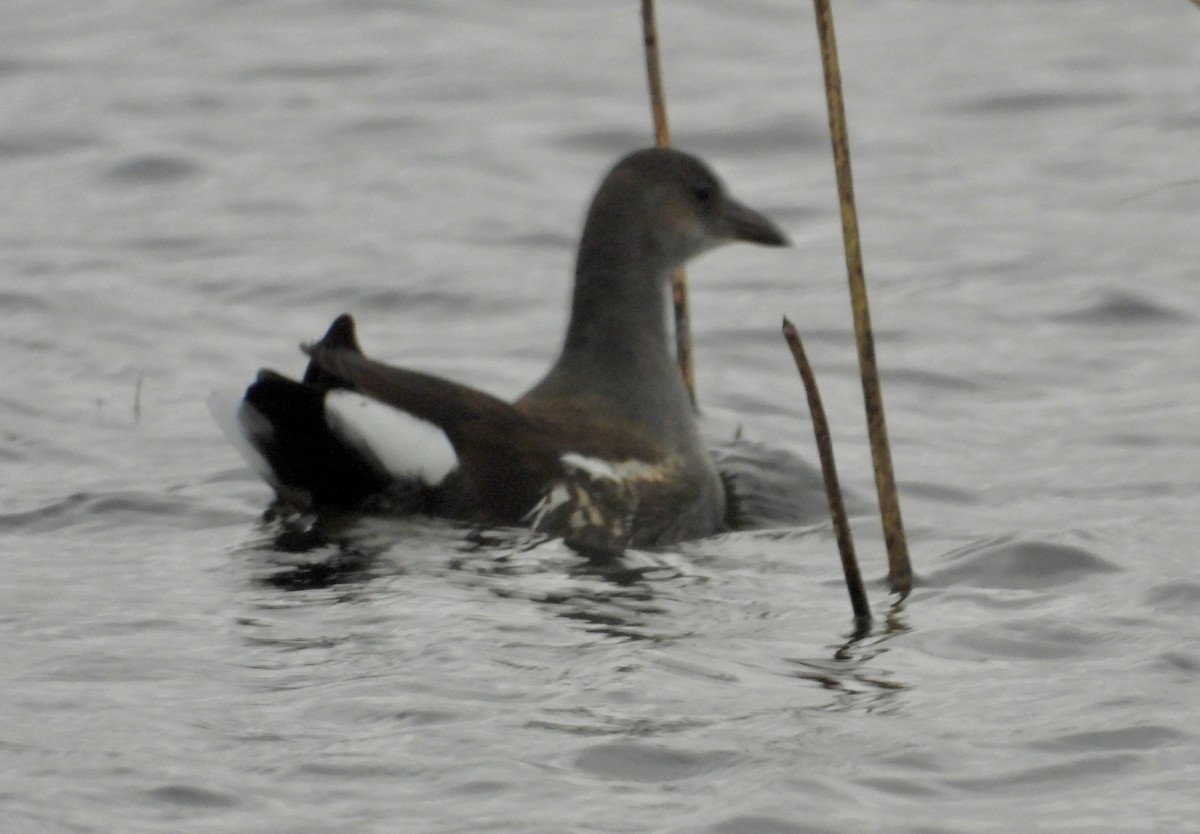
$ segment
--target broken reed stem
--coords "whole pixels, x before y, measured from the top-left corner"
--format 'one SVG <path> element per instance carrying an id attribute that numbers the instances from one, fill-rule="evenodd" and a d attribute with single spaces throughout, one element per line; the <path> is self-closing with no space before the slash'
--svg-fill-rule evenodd
<path id="1" fill-rule="evenodd" d="M 870 321 L 851 171 L 849 147 L 832 15 L 829 0 L 814 0 L 823 67 L 846 258 L 868 430 L 883 529 L 889 564 L 889 578 L 893 592 L 908 594 L 912 584 L 912 572 L 903 528 L 888 439 Z"/>
<path id="2" fill-rule="evenodd" d="M 654 0 L 641 0 L 645 56 L 653 123 L 655 145 L 659 147 L 670 147 L 670 136 L 662 80 L 655 15 Z M 690 319 L 685 270 L 681 268 L 672 273 L 671 282 L 677 362 L 693 406 L 696 402 L 693 356 L 690 331 Z"/>
<path id="3" fill-rule="evenodd" d="M 870 629 L 871 614 L 855 552 L 852 535 L 844 505 L 835 464 L 828 422 L 824 411 L 815 377 L 806 355 L 798 331 L 785 316 L 783 322 L 783 335 L 790 349 L 805 387 L 831 516 L 856 625 L 856 634 L 865 634 Z"/>

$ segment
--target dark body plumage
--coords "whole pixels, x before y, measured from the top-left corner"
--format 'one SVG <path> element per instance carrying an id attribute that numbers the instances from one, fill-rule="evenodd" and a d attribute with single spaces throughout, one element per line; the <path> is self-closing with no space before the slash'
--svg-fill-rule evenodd
<path id="1" fill-rule="evenodd" d="M 766 218 L 730 198 L 715 175 L 695 157 L 669 149 L 648 149 L 625 156 L 604 178 L 588 212 L 579 248 L 570 320 L 562 351 L 547 375 L 513 404 L 452 381 L 370 360 L 359 349 L 350 316 L 339 316 L 322 340 L 307 348 L 311 362 L 298 383 L 266 370 L 247 391 L 238 416 L 238 429 L 265 462 L 264 474 L 285 501 L 300 505 L 415 511 L 489 524 L 527 524 L 564 538 L 580 550 L 611 552 L 630 546 L 657 545 L 710 534 L 723 527 L 725 490 L 697 431 L 693 407 L 671 355 L 666 324 L 666 290 L 671 272 L 693 256 L 730 240 L 785 246 L 786 238 Z M 445 474 L 405 476 L 342 418 L 329 415 L 330 398 L 351 391 L 439 429 L 449 443 L 453 459 Z"/>

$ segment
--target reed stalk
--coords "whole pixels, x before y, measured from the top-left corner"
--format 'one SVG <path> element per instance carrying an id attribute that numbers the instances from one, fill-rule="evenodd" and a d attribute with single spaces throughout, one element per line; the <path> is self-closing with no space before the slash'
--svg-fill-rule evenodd
<path id="1" fill-rule="evenodd" d="M 670 147 L 670 136 L 660 62 L 654 0 L 641 0 L 644 48 L 652 115 L 655 146 Z M 686 274 L 681 268 L 672 273 L 671 284 L 677 362 L 692 404 L 696 405 L 695 379 Z"/>
<path id="2" fill-rule="evenodd" d="M 814 374 L 806 356 L 798 331 L 789 319 L 784 316 L 782 328 L 784 337 L 791 351 L 797 368 L 804 383 L 820 461 L 831 519 L 834 529 L 846 583 L 854 615 L 856 636 L 865 635 L 870 629 L 871 613 L 855 552 L 852 534 L 843 500 L 835 463 L 828 421 L 822 403 Z"/>
<path id="3" fill-rule="evenodd" d="M 851 170 L 849 144 L 833 20 L 829 0 L 814 0 L 823 67 L 831 137 L 841 213 L 845 254 L 869 437 L 883 530 L 889 565 L 889 579 L 893 592 L 908 594 L 912 585 L 912 573 L 901 515 L 888 439 L 869 312 Z"/>

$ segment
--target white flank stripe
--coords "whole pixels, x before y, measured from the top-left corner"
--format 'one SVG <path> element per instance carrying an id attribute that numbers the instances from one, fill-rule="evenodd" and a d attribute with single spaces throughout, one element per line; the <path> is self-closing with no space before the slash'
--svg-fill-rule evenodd
<path id="1" fill-rule="evenodd" d="M 565 468 L 581 471 L 595 478 L 604 478 L 616 480 L 617 476 L 611 464 L 601 459 L 586 456 L 578 453 L 571 452 L 561 455 L 560 460 Z"/>
<path id="2" fill-rule="evenodd" d="M 583 472 L 594 478 L 602 478 L 617 480 L 652 478 L 659 474 L 658 467 L 636 459 L 628 459 L 620 461 L 608 461 L 572 452 L 561 454 L 560 460 L 565 468 Z"/>
<path id="3" fill-rule="evenodd" d="M 332 390 L 325 395 L 325 421 L 336 435 L 374 456 L 397 479 L 418 479 L 429 484 L 439 483 L 459 464 L 453 448 L 443 432 L 435 425 L 356 393 L 342 390 Z"/>

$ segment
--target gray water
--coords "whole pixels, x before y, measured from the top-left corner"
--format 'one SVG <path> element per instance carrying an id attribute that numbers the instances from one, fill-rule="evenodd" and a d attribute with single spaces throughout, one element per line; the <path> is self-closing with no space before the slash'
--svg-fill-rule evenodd
<path id="1" fill-rule="evenodd" d="M 368 352 L 513 396 L 538 377 L 559 347 L 576 230 L 591 190 L 612 160 L 649 139 L 637 5 L 631 2 L 5 0 L 0 28 L 0 549 L 0 829 L 6 832 L 916 832 L 1200 830 L 1200 580 L 1196 570 L 1200 465 L 1200 10 L 1184 0 L 897 0 L 835 4 L 871 298 L 897 473 L 919 586 L 904 602 L 887 593 L 878 526 L 868 511 L 854 525 L 878 624 L 856 642 L 827 522 L 724 535 L 661 553 L 631 554 L 623 571 L 598 572 L 555 543 L 526 551 L 471 545 L 462 529 L 422 521 L 364 520 L 324 539 L 287 538 L 259 518 L 270 496 L 216 431 L 203 406 L 210 391 L 242 387 L 260 366 L 299 371 L 298 345 L 343 311 L 356 313 Z M 727 248 L 690 269 L 700 397 L 712 437 L 744 437 L 814 460 L 802 390 L 777 329 L 783 312 L 800 326 L 824 390 L 844 483 L 860 497 L 872 494 L 811 8 L 801 1 L 660 3 L 665 73 L 675 144 L 707 156 L 741 198 L 779 220 L 797 244 L 787 251 Z"/>

